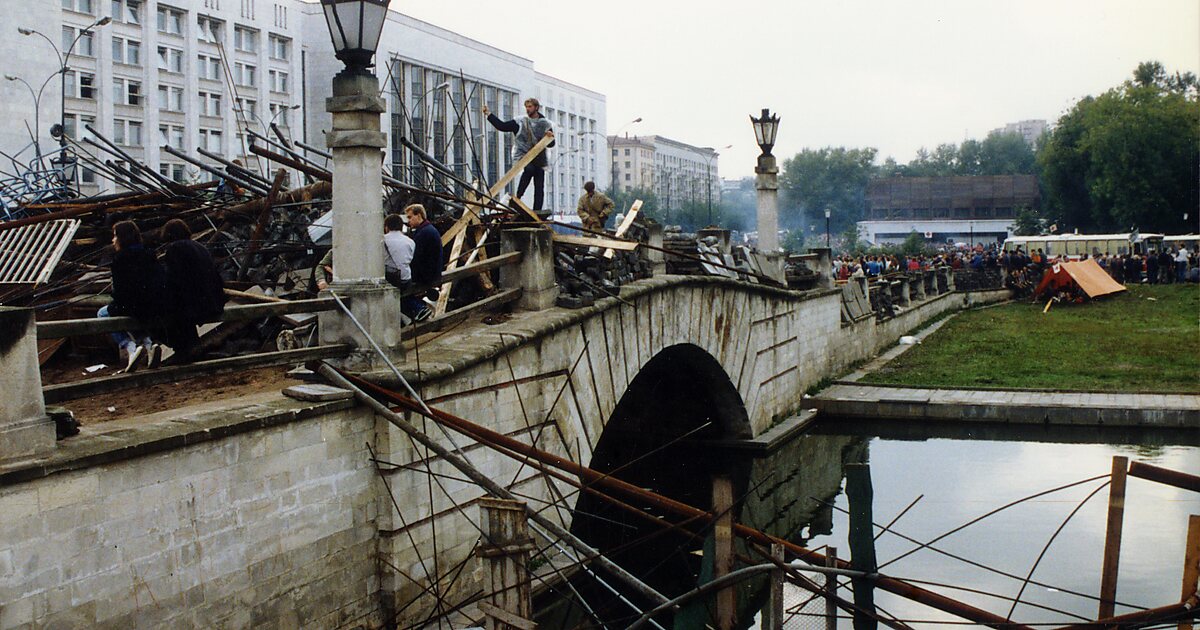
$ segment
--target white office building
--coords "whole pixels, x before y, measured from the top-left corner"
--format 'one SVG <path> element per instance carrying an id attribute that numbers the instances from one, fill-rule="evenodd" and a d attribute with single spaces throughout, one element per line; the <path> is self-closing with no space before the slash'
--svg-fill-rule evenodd
<path id="1" fill-rule="evenodd" d="M 161 149 L 165 144 L 210 164 L 198 148 L 257 167 L 257 158 L 247 155 L 246 128 L 271 138 L 272 122 L 288 137 L 322 149 L 331 120 L 325 108 L 333 77 L 343 66 L 335 58 L 320 4 L 294 0 L 34 0 L 6 13 L 8 26 L 0 31 L 0 52 L 10 61 L 5 71 L 36 88 L 50 76 L 35 117 L 34 97 L 21 81 L 0 81 L 0 95 L 10 124 L 0 126 L 0 149 L 28 161 L 34 155 L 22 119 L 40 128 L 42 150 L 58 147 L 48 130 L 59 119 L 59 52 L 71 49 L 66 78 L 65 129 L 73 139 L 87 138 L 89 124 L 135 159 L 180 182 L 208 181 L 212 177 Z M 484 103 L 505 119 L 523 115 L 523 99 L 539 98 L 558 135 L 546 179 L 546 208 L 570 207 L 584 180 L 607 186 L 609 174 L 604 144 L 606 105 L 603 95 L 536 71 L 531 61 L 391 10 L 375 61 L 388 106 L 384 125 L 390 139 L 384 164 L 401 180 L 442 188 L 399 142 L 401 137 L 411 140 L 466 179 L 495 180 L 511 166 L 512 137 L 487 126 L 480 113 Z M 120 188 L 102 173 L 81 168 L 81 189 L 85 195 Z M 107 16 L 112 22 L 85 30 Z M 21 35 L 17 28 L 33 29 L 32 35 Z"/>

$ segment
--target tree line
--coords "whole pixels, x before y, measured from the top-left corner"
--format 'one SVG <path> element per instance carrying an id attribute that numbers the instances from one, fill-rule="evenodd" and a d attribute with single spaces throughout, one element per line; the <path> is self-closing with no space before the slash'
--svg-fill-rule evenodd
<path id="1" fill-rule="evenodd" d="M 912 160 L 902 165 L 890 157 L 877 164 L 878 151 L 874 148 L 830 147 L 804 150 L 782 162 L 780 227 L 823 233 L 825 207 L 831 210 L 830 230 L 836 233 L 851 233 L 865 214 L 867 182 L 877 177 L 907 177 L 1032 174 L 1038 177 L 1042 195 L 1042 208 L 1023 212 L 1017 224 L 1020 230 L 1035 231 L 1054 225 L 1059 231 L 1104 232 L 1140 231 L 1175 233 L 1195 232 L 1200 201 L 1200 102 L 1197 78 L 1192 72 L 1169 74 L 1159 62 L 1140 63 L 1130 79 L 1098 96 L 1087 96 L 1076 103 L 1032 147 L 1017 133 L 992 133 L 983 139 L 920 149 Z"/>

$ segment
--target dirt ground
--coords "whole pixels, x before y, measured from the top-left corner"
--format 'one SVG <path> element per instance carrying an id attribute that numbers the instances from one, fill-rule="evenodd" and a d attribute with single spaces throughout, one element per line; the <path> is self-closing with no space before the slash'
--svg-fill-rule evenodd
<path id="1" fill-rule="evenodd" d="M 233 398 L 266 391 L 276 391 L 301 382 L 287 377 L 288 366 L 255 369 L 214 376 L 202 376 L 170 383 L 102 394 L 64 402 L 58 405 L 72 411 L 83 426 L 146 415 L 221 398 Z M 44 373 L 45 382 L 67 382 L 78 378 L 69 378 L 53 381 Z M 86 377 L 98 376 L 110 372 L 111 368 Z M 70 370 L 75 373 L 82 372 L 82 367 L 75 366 Z"/>

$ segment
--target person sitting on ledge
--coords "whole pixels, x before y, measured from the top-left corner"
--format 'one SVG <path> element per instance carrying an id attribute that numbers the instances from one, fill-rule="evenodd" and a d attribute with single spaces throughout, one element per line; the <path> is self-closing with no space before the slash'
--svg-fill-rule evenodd
<path id="1" fill-rule="evenodd" d="M 120 221 L 113 226 L 112 244 L 115 251 L 111 266 L 112 302 L 98 310 L 97 317 L 133 316 L 144 326 L 157 327 L 165 314 L 166 274 L 153 253 L 143 245 L 141 232 L 133 221 Z M 136 371 L 146 362 L 147 367 L 156 368 L 161 359 L 162 349 L 144 329 L 130 332 L 111 333 L 111 337 L 117 345 L 126 364 L 123 371 L 129 373 Z"/>

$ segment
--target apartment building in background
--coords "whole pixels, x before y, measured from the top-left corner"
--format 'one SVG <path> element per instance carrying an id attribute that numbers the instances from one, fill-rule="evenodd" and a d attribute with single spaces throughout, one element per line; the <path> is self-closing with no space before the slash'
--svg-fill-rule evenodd
<path id="1" fill-rule="evenodd" d="M 161 149 L 164 144 L 210 164 L 216 161 L 199 156 L 199 148 L 229 159 L 240 158 L 252 168 L 265 168 L 248 150 L 247 129 L 269 137 L 272 122 L 288 137 L 322 149 L 330 123 L 324 100 L 331 95 L 331 79 L 343 66 L 335 59 L 320 4 L 293 0 L 35 0 L 0 31 L 0 54 L 17 62 L 8 71 L 36 86 L 59 70 L 58 56 L 45 38 L 52 39 L 63 52 L 74 43 L 65 84 L 65 132 L 82 141 L 90 125 L 138 161 L 179 182 L 208 181 L 212 176 Z M 443 190 L 451 186 L 420 164 L 400 138 L 413 142 L 464 178 L 493 182 L 511 166 L 512 136 L 494 131 L 480 115 L 483 103 L 506 119 L 523 114 L 523 99 L 538 97 L 559 135 L 547 175 L 547 207 L 573 207 L 575 194 L 587 179 L 607 187 L 609 176 L 606 148 L 595 137 L 605 137 L 605 95 L 536 71 L 532 61 L 391 10 L 381 39 L 376 68 L 388 107 L 384 124 L 389 140 L 383 164 L 398 179 Z M 0 81 L 0 93 L 12 118 L 39 127 L 42 148 L 58 146 L 48 130 L 59 118 L 59 83 L 56 76 L 46 86 L 37 109 L 27 88 L 14 81 Z M 12 124 L 0 131 L 0 150 L 15 155 L 31 142 L 22 124 Z M 115 182 L 92 169 L 80 167 L 81 189 L 85 195 L 120 189 Z M 105 16 L 113 20 L 76 39 L 86 28 Z M 20 35 L 18 28 L 35 29 L 34 35 Z"/>
<path id="2" fill-rule="evenodd" d="M 609 157 L 612 163 L 613 189 L 624 192 L 635 189 L 652 191 L 665 209 L 678 210 L 685 203 L 707 203 L 710 199 L 715 204 L 719 202 L 721 193 L 721 181 L 718 175 L 719 152 L 707 147 L 698 147 L 657 135 L 644 136 L 612 136 L 608 138 Z"/>

